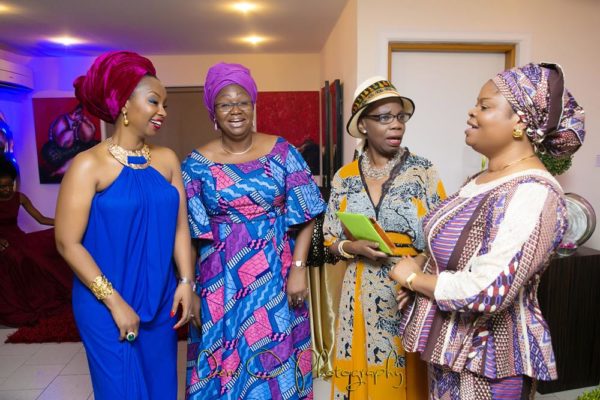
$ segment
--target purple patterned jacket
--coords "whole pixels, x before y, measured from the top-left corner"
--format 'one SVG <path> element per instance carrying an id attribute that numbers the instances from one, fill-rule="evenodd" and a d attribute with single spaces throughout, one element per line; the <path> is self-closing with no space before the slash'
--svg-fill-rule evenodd
<path id="1" fill-rule="evenodd" d="M 541 276 L 552 254 L 561 241 L 567 226 L 566 209 L 562 189 L 549 173 L 538 170 L 528 170 L 508 176 L 486 184 L 477 185 L 474 179 L 432 211 L 424 222 L 431 260 L 426 267 L 426 272 L 439 275 L 433 300 L 418 294 L 414 303 L 404 311 L 401 328 L 405 350 L 413 352 L 418 351 L 427 362 L 446 367 L 456 372 L 466 370 L 493 379 L 519 375 L 527 375 L 539 380 L 557 379 L 556 367 L 548 327 L 541 314 L 537 299 L 537 290 Z"/>

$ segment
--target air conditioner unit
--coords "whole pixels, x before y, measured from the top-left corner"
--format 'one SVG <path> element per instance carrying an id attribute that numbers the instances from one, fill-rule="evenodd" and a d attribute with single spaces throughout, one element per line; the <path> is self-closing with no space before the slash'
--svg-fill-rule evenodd
<path id="1" fill-rule="evenodd" d="M 0 87 L 4 86 L 7 87 L 33 90 L 33 76 L 31 71 L 28 67 L 8 61 L 0 59 Z"/>

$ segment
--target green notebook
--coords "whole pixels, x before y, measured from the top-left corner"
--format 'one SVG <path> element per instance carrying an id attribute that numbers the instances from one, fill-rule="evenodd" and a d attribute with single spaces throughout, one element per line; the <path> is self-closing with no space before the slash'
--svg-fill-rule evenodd
<path id="1" fill-rule="evenodd" d="M 337 212 L 336 214 L 344 226 L 355 239 L 360 240 L 367 240 L 379 243 L 379 250 L 389 255 L 394 255 L 394 250 L 396 246 L 394 244 L 381 227 L 374 219 L 361 214 L 342 212 Z"/>

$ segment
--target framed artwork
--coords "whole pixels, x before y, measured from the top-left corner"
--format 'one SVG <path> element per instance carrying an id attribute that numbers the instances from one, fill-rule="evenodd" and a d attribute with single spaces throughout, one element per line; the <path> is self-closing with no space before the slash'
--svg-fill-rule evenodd
<path id="1" fill-rule="evenodd" d="M 85 111 L 75 98 L 33 98 L 33 106 L 36 142 L 40 183 L 60 183 L 63 176 L 75 155 L 96 145 L 101 139 L 100 120 Z"/>
<path id="2" fill-rule="evenodd" d="M 331 117 L 331 126 L 332 148 L 331 152 L 332 164 L 333 174 L 343 166 L 343 141 L 345 129 L 343 123 L 343 88 L 339 79 L 335 79 L 330 85 Z"/>
<path id="3" fill-rule="evenodd" d="M 326 81 L 321 89 L 321 107 L 322 135 L 321 139 L 324 147 L 323 152 L 323 188 L 330 188 L 332 177 L 343 164 L 343 134 L 344 130 L 343 123 L 343 95 L 341 81 L 337 79 L 332 82 Z"/>
<path id="4" fill-rule="evenodd" d="M 10 161 L 19 169 L 13 152 L 14 144 L 12 131 L 3 114 L 0 109 L 0 154 Z"/>
<path id="5" fill-rule="evenodd" d="M 329 88 L 329 81 L 325 81 L 324 85 L 321 89 L 321 142 L 323 146 L 322 157 L 322 185 L 325 189 L 329 189 L 331 186 L 331 181 L 333 177 L 331 158 L 331 146 L 332 146 L 330 133 L 331 125 L 331 103 L 330 98 L 331 94 Z"/>

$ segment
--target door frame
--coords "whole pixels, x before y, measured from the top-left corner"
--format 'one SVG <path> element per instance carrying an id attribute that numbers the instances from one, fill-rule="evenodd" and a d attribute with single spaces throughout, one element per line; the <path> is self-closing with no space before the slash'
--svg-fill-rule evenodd
<path id="1" fill-rule="evenodd" d="M 497 53 L 504 54 L 505 58 L 505 69 L 513 68 L 516 64 L 517 47 L 517 43 L 489 43 L 467 42 L 410 42 L 388 41 L 387 74 L 388 80 L 392 81 L 392 57 L 394 52 L 436 52 L 459 53 Z"/>

